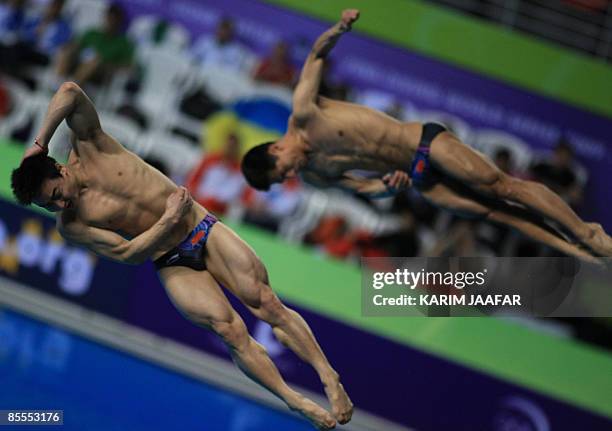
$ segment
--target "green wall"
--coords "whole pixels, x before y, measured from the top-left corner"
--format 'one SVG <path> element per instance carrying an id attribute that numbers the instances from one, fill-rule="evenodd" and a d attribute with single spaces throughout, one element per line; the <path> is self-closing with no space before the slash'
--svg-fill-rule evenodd
<path id="1" fill-rule="evenodd" d="M 374 37 L 482 74 L 608 117 L 612 117 L 612 67 L 602 61 L 520 33 L 506 30 L 499 26 L 475 19 L 438 6 L 415 0 L 264 0 L 269 3 L 293 9 L 323 20 L 336 21 L 342 9 L 352 7 L 360 9 L 362 14 L 354 30 Z"/>
<path id="2" fill-rule="evenodd" d="M 612 386 L 612 356 L 608 353 L 569 340 L 552 337 L 506 321 L 494 318 L 417 318 L 361 317 L 361 278 L 359 269 L 353 265 L 323 257 L 304 247 L 287 244 L 276 237 L 245 225 L 229 224 L 237 233 L 254 248 L 268 268 L 273 288 L 287 301 L 364 330 L 431 353 L 585 408 L 612 418 L 612 405 L 609 400 Z M 0 139 L 0 198 L 13 201 L 8 180 L 11 170 L 20 163 L 23 146 Z"/>

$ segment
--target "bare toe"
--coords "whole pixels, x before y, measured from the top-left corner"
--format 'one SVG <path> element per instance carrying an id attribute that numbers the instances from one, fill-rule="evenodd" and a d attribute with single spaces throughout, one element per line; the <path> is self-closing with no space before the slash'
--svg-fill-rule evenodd
<path id="1" fill-rule="evenodd" d="M 329 430 L 334 429 L 336 425 L 336 421 L 332 415 L 326 410 L 306 397 L 300 397 L 300 399 L 292 409 L 296 410 L 312 423 L 318 430 Z"/>
<path id="2" fill-rule="evenodd" d="M 353 413 L 353 404 L 341 383 L 337 382 L 333 384 L 326 386 L 325 390 L 331 405 L 334 416 L 340 424 L 345 424 L 350 421 Z"/>
<path id="3" fill-rule="evenodd" d="M 596 253 L 601 256 L 612 257 L 612 239 L 604 230 L 601 224 L 595 223 L 587 223 L 592 230 L 593 234 L 589 240 L 587 245 Z"/>

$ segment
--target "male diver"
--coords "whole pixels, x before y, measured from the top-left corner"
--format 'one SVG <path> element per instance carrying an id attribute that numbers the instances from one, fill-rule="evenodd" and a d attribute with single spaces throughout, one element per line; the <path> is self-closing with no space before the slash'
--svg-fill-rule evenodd
<path id="1" fill-rule="evenodd" d="M 64 83 L 52 99 L 42 126 L 34 145 L 27 149 L 20 166 L 12 173 L 12 187 L 17 200 L 24 205 L 35 204 L 57 213 L 57 229 L 67 240 L 81 245 L 103 256 L 122 263 L 137 264 L 152 258 L 169 297 L 178 310 L 190 321 L 213 331 L 227 344 L 235 362 L 245 374 L 283 400 L 289 408 L 302 414 L 320 430 L 328 430 L 351 419 L 353 406 L 339 379 L 338 373 L 332 368 L 303 318 L 282 303 L 270 287 L 266 269 L 253 250 L 228 227 L 192 199 L 184 187 L 179 187 L 160 172 L 126 149 L 102 129 L 96 110 L 87 96 L 76 83 Z M 317 371 L 332 407 L 333 416 L 324 409 L 288 386 L 263 347 L 250 336 L 242 319 L 229 303 L 219 284 L 229 289 L 260 319 L 270 324 L 277 338 Z M 48 144 L 55 130 L 64 118 L 73 133 L 72 148 L 67 163 L 63 166 L 47 155 Z"/>
<path id="2" fill-rule="evenodd" d="M 253 147 L 243 158 L 242 170 L 249 184 L 258 190 L 267 190 L 271 185 L 299 174 L 307 182 L 320 187 L 336 186 L 373 197 L 394 193 L 410 185 L 414 187 L 432 204 L 459 214 L 485 219 L 515 228 L 533 239 L 581 259 L 597 262 L 596 256 L 612 256 L 612 240 L 599 224 L 583 222 L 559 196 L 540 183 L 518 179 L 503 173 L 486 157 L 463 143 L 443 126 L 435 123 L 400 122 L 382 113 L 360 105 L 319 97 L 318 92 L 325 60 L 341 35 L 350 30 L 352 25 L 359 17 L 359 11 L 351 9 L 342 12 L 341 20 L 318 38 L 306 60 L 293 96 L 293 104 L 286 134 L 278 140 Z M 568 232 L 579 244 L 572 243 L 542 221 L 555 222 L 560 229 Z M 377 177 L 367 177 L 355 171 L 369 171 L 377 173 Z"/>

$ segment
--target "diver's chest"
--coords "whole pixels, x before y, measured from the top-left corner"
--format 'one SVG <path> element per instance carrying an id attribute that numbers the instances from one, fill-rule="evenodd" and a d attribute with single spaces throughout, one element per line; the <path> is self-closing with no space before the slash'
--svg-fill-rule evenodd
<path id="1" fill-rule="evenodd" d="M 129 218 L 131 204 L 128 199 L 108 193 L 95 192 L 83 197 L 79 205 L 78 216 L 81 221 L 88 225 L 108 229 L 118 229 L 123 227 L 125 222 Z"/>

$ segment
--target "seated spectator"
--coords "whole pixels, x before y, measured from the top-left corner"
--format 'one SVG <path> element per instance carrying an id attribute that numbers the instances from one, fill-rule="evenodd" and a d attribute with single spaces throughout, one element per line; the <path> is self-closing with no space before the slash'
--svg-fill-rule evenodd
<path id="1" fill-rule="evenodd" d="M 244 202 L 247 210 L 243 221 L 276 232 L 281 221 L 285 218 L 293 214 L 301 200 L 302 196 L 302 187 L 300 182 L 297 178 L 293 178 L 285 182 L 272 185 L 269 191 L 263 192 L 250 188 L 245 195 Z"/>
<path id="2" fill-rule="evenodd" d="M 31 73 L 25 69 L 29 66 L 47 66 L 60 47 L 67 43 L 71 37 L 71 27 L 61 14 L 65 0 L 51 0 L 41 14 L 37 14 L 23 19 L 12 40 L 2 45 L 0 49 L 0 64 L 5 72 L 24 81 L 29 86 L 33 88 L 36 83 Z"/>
<path id="3" fill-rule="evenodd" d="M 288 45 L 284 42 L 279 42 L 274 47 L 271 55 L 260 62 L 255 71 L 253 76 L 255 80 L 269 82 L 275 84 L 291 87 L 294 81 L 296 72 L 294 67 L 291 63 L 288 54 Z"/>
<path id="4" fill-rule="evenodd" d="M 235 40 L 234 31 L 234 25 L 232 20 L 224 17 L 218 25 L 214 36 L 203 36 L 196 42 L 192 50 L 194 60 L 204 68 L 209 67 L 217 67 L 237 71 L 246 71 L 249 66 L 246 60 L 250 57 L 248 50 Z"/>
<path id="5" fill-rule="evenodd" d="M 150 47 L 154 46 L 181 49 L 189 40 L 189 36 L 186 30 L 178 25 L 161 16 L 146 16 L 146 15 L 135 19 L 130 25 L 128 32 L 131 39 L 138 44 Z"/>
<path id="6" fill-rule="evenodd" d="M 531 167 L 531 172 L 535 180 L 544 184 L 561 196 L 571 205 L 576 205 L 580 202 L 582 195 L 582 190 L 577 177 L 574 165 L 575 161 L 573 148 L 566 139 L 561 139 L 555 148 L 550 160 L 542 161 L 536 164 Z"/>
<path id="7" fill-rule="evenodd" d="M 386 247 L 385 240 L 372 234 L 373 233 L 363 230 L 358 230 L 354 233 L 355 243 L 355 254 L 359 257 L 369 258 L 378 257 L 390 257 L 391 255 Z"/>
<path id="8" fill-rule="evenodd" d="M 88 30 L 74 43 L 70 44 L 66 49 L 62 50 L 58 60 L 57 73 L 61 80 L 68 78 L 72 79 L 81 84 L 92 82 L 100 83 L 105 81 L 116 71 L 121 68 L 131 66 L 134 54 L 134 47 L 132 43 L 124 34 L 125 20 L 124 10 L 117 4 L 112 4 L 107 11 L 101 28 Z"/>
<path id="9" fill-rule="evenodd" d="M 240 143 L 237 137 L 232 134 L 228 138 L 222 151 L 205 155 L 201 162 L 189 176 L 186 185 L 195 200 L 204 206 L 213 213 L 221 215 L 225 213 L 231 203 L 240 200 L 246 188 L 246 184 L 240 169 Z"/>
<path id="10" fill-rule="evenodd" d="M 341 216 L 324 216 L 319 223 L 304 239 L 305 243 L 313 246 L 322 252 L 340 259 L 345 259 L 353 256 L 357 249 L 356 244 L 356 235 L 350 231 L 347 221 Z"/>
<path id="11" fill-rule="evenodd" d="M 15 43 L 17 40 L 19 32 L 21 29 L 25 20 L 25 0 L 7 0 L 0 2 L 0 45 L 9 45 Z"/>
<path id="12" fill-rule="evenodd" d="M 25 18 L 25 0 L 9 0 L 0 2 L 0 70 L 10 74 L 15 75 L 15 57 L 19 51 L 15 48 L 19 42 L 19 34 L 23 26 Z"/>
<path id="13" fill-rule="evenodd" d="M 54 56 L 61 47 L 69 41 L 72 35 L 72 30 L 69 22 L 61 15 L 66 0 L 51 0 L 41 14 L 30 17 L 25 20 L 21 34 L 26 49 L 31 50 L 39 57 L 41 63 L 48 64 L 50 59 Z"/>

